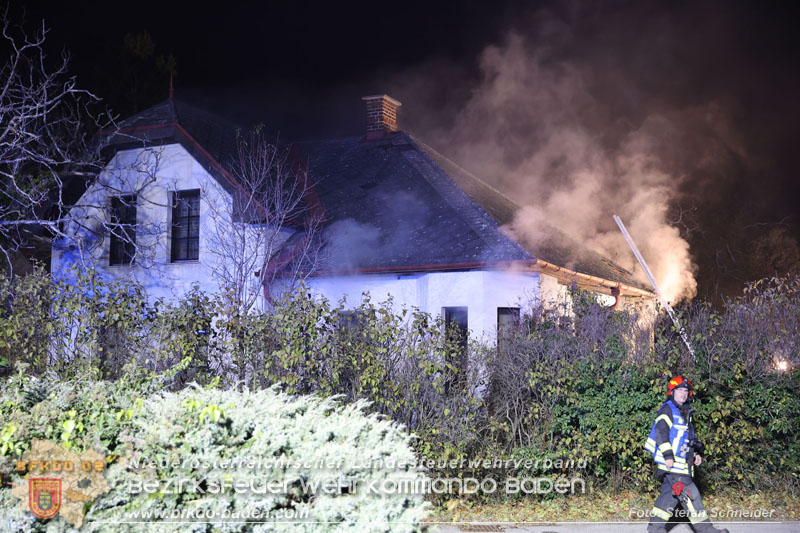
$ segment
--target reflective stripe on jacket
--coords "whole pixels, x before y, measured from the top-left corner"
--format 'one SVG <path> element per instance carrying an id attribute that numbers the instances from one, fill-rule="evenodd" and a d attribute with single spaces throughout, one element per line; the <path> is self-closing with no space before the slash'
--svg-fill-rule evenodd
<path id="1" fill-rule="evenodd" d="M 651 453 L 660 470 L 672 473 L 690 475 L 689 465 L 687 463 L 687 442 L 693 433 L 692 429 L 672 400 L 668 400 L 661 407 L 668 406 L 672 413 L 671 417 L 665 414 L 660 414 L 655 420 L 644 448 Z M 669 428 L 669 440 L 662 442 L 657 442 L 656 424 L 663 419 Z M 674 457 L 674 465 L 669 469 L 665 463 L 664 453 L 671 450 Z"/>

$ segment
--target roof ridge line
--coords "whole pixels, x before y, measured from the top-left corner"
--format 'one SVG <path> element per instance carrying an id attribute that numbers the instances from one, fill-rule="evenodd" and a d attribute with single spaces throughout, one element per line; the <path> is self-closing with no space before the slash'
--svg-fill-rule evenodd
<path id="1" fill-rule="evenodd" d="M 309 138 L 291 141 L 290 144 L 302 145 L 305 144 L 318 144 L 325 143 L 327 144 L 340 142 L 345 142 L 363 138 L 363 135 L 350 135 L 350 136 L 327 138 Z"/>

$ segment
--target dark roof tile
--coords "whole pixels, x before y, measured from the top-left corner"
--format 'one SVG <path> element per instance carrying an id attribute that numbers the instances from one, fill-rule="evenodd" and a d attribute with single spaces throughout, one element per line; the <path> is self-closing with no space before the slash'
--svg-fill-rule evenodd
<path id="1" fill-rule="evenodd" d="M 548 224 L 543 224 L 543 238 L 536 243 L 515 242 L 501 227 L 511 225 L 520 206 L 492 187 L 416 138 L 403 132 L 395 132 L 378 141 L 365 142 L 361 137 L 301 143 L 297 144 L 307 158 L 310 172 L 318 184 L 316 188 L 327 219 L 327 238 L 331 244 L 326 264 L 320 266 L 326 271 L 458 264 L 538 259 L 587 274 L 641 288 L 630 273 Z"/>
<path id="2" fill-rule="evenodd" d="M 507 261 L 531 258 L 529 253 L 498 231 L 497 223 L 420 150 L 408 135 L 398 131 L 380 141 L 364 142 L 358 137 L 328 141 L 302 143 L 298 145 L 308 160 L 309 170 L 318 183 L 316 189 L 327 218 L 327 237 L 332 244 L 324 270 L 381 268 L 391 266 L 451 265 L 483 261 Z M 358 250 L 364 246 L 369 246 L 369 250 Z"/>
<path id="3" fill-rule="evenodd" d="M 160 103 L 121 122 L 119 126 L 121 130 L 161 125 L 178 124 L 190 135 L 219 163 L 230 172 L 236 151 L 236 139 L 238 128 L 235 124 L 223 118 L 193 106 L 178 99 L 171 99 Z"/>

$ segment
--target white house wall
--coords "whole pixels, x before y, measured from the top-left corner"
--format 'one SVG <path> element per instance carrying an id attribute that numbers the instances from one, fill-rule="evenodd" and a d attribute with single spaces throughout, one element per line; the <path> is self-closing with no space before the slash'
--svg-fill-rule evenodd
<path id="1" fill-rule="evenodd" d="M 569 294 L 569 289 L 566 285 L 559 283 L 555 277 L 544 274 L 541 275 L 541 301 L 544 306 L 549 309 L 557 310 L 567 315 L 572 315 L 572 300 Z"/>
<path id="2" fill-rule="evenodd" d="M 494 338 L 497 326 L 497 307 L 518 307 L 525 309 L 539 301 L 539 274 L 535 272 L 466 271 L 462 272 L 442 272 L 407 274 L 372 274 L 341 276 L 322 276 L 309 279 L 308 284 L 312 291 L 334 303 L 346 297 L 347 308 L 357 307 L 362 299 L 361 294 L 368 291 L 373 302 L 381 302 L 392 296 L 395 309 L 416 307 L 434 315 L 439 315 L 444 307 L 468 307 L 468 326 L 474 337 Z"/>
<path id="3" fill-rule="evenodd" d="M 207 253 L 212 228 L 207 197 L 230 204 L 230 197 L 218 185 L 212 176 L 178 143 L 144 150 L 140 148 L 118 152 L 109 163 L 99 177 L 100 184 L 88 190 L 77 204 L 95 206 L 81 211 L 89 221 L 105 219 L 111 204 L 111 196 L 118 196 L 137 191 L 137 248 L 141 248 L 141 254 L 136 257 L 135 264 L 110 266 L 110 239 L 107 234 L 92 246 L 66 248 L 62 243 L 53 248 L 51 270 L 55 275 L 64 274 L 67 267 L 77 261 L 81 252 L 111 279 L 131 279 L 143 284 L 151 300 L 161 297 L 168 299 L 179 298 L 196 284 L 204 291 L 211 293 L 220 289 L 212 274 L 213 259 Z M 171 248 L 168 229 L 171 223 L 171 195 L 174 191 L 201 189 L 199 244 L 199 260 L 171 263 L 170 255 Z"/>

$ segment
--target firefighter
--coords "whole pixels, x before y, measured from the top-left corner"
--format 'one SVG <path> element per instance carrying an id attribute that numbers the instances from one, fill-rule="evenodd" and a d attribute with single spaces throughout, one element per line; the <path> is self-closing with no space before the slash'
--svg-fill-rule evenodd
<path id="1" fill-rule="evenodd" d="M 657 477 L 662 484 L 659 495 L 652 510 L 647 533 L 659 533 L 666 532 L 666 525 L 679 501 L 697 533 L 728 533 L 728 530 L 715 528 L 710 521 L 703 505 L 699 491 L 693 480 L 694 468 L 702 463 L 701 454 L 703 447 L 696 437 L 692 422 L 692 415 L 694 411 L 690 406 L 693 395 L 692 383 L 681 374 L 668 381 L 667 400 L 661 406 L 646 443 L 645 448 L 652 454 L 657 467 Z"/>

